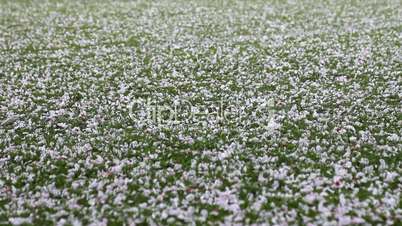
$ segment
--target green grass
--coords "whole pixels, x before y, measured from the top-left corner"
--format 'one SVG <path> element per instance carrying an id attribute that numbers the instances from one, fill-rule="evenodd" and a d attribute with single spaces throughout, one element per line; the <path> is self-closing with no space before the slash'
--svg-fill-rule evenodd
<path id="1" fill-rule="evenodd" d="M 323 2 L 314 0 L 292 1 L 209 1 L 62 1 L 44 0 L 34 1 L 16 1 L 0 0 L 0 169 L 0 225 L 87 225 L 160 224 L 165 225 L 274 224 L 381 224 L 398 225 L 401 221 L 401 100 L 400 36 L 402 29 L 400 22 L 400 0 Z M 177 109 L 176 122 L 168 121 L 172 109 Z M 221 112 L 229 113 L 226 118 L 216 118 Z"/>

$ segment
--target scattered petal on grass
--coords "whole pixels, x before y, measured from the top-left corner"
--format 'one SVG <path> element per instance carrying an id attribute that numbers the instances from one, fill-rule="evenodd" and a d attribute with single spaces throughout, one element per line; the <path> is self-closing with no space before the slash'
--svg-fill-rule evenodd
<path id="1" fill-rule="evenodd" d="M 361 224 L 400 225 L 402 220 L 401 68 L 401 2 L 397 0 L 339 1 L 302 0 L 298 1 L 220 1 L 200 0 L 178 1 L 93 1 L 21 1 L 1 0 L 0 10 L 0 224 L 27 225 L 260 225 L 352 225 Z"/>

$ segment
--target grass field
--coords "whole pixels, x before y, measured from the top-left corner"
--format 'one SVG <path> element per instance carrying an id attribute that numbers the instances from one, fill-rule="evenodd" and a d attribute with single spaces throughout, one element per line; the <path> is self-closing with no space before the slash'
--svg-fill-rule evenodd
<path id="1" fill-rule="evenodd" d="M 280 1 L 195 1 L 11 1 L 0 0 L 0 225 L 241 225 L 356 225 L 360 224 L 401 225 L 402 221 L 402 4 L 400 0 Z"/>

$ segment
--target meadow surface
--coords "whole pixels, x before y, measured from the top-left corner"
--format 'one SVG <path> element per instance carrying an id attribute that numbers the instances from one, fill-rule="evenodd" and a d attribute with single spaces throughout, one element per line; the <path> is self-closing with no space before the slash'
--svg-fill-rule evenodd
<path id="1" fill-rule="evenodd" d="M 0 0 L 0 225 L 204 225 L 295 225 L 343 225 L 374 224 L 401 225 L 402 219 L 402 48 L 402 4 L 400 0 L 280 1 L 214 1 L 210 0 L 166 1 L 17 1 Z"/>

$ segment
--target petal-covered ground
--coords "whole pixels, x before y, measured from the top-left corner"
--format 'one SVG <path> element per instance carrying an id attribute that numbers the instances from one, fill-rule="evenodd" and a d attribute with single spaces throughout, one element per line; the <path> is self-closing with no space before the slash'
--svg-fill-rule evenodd
<path id="1" fill-rule="evenodd" d="M 148 224 L 165 225 L 266 224 L 273 225 L 300 224 L 325 225 L 380 224 L 397 225 L 402 223 L 402 46 L 402 4 L 400 0 L 284 1 L 183 1 L 43 1 L 0 0 L 0 225 L 95 225 Z"/>

